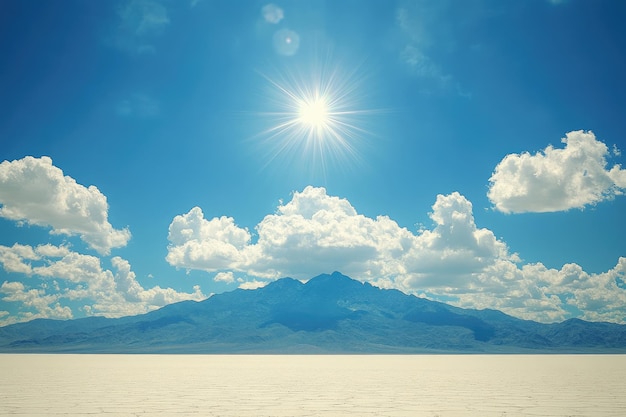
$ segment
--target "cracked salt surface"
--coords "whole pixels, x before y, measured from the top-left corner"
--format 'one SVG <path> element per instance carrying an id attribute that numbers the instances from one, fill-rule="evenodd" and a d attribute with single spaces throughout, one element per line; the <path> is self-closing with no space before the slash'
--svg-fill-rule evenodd
<path id="1" fill-rule="evenodd" d="M 221 416 L 346 416 L 502 417 L 607 416 L 622 417 L 626 415 L 626 355 L 301 355 L 26 355 L 0 354 L 0 416 Z"/>

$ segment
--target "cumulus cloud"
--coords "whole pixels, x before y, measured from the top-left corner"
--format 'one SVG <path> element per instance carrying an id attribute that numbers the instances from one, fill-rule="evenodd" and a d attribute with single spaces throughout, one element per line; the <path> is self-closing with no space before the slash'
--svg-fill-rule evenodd
<path id="1" fill-rule="evenodd" d="M 32 269 L 29 263 L 24 261 L 40 259 L 40 256 L 36 254 L 30 246 L 15 243 L 12 247 L 0 246 L 0 260 L 6 272 L 19 273 L 29 275 L 32 273 Z"/>
<path id="2" fill-rule="evenodd" d="M 354 275 L 376 277 L 420 272 L 411 276 L 415 281 L 428 280 L 441 269 L 450 270 L 453 264 L 458 271 L 472 272 L 491 259 L 505 256 L 507 249 L 489 230 L 477 228 L 473 219 L 471 203 L 458 193 L 438 197 L 430 216 L 437 225 L 433 230 L 415 234 L 401 227 L 387 216 L 379 216 L 374 219 L 359 214 L 346 199 L 327 195 L 325 189 L 308 186 L 303 191 L 294 193 L 291 201 L 278 207 L 276 214 L 267 215 L 256 227 L 257 243 L 251 244 L 251 232 L 237 226 L 232 218 L 223 217 L 205 220 L 199 207 L 194 208 L 187 214 L 175 217 L 170 227 L 167 261 L 177 267 L 214 271 L 232 269 L 267 278 L 277 278 L 286 274 L 300 278 L 306 278 L 323 270 L 340 270 Z"/>
<path id="3" fill-rule="evenodd" d="M 264 287 L 269 282 L 265 281 L 251 280 L 253 281 L 242 281 L 239 286 L 238 288 L 246 290 L 252 290 Z"/>
<path id="4" fill-rule="evenodd" d="M 216 282 L 223 282 L 229 284 L 234 283 L 235 281 L 234 274 L 230 271 L 226 271 L 228 272 L 220 272 L 215 275 L 214 280 Z"/>
<path id="5" fill-rule="evenodd" d="M 477 227 L 474 221 L 472 203 L 457 192 L 446 196 L 438 195 L 430 216 L 436 226 L 431 230 L 423 230 L 421 234 L 414 237 L 412 244 L 403 257 L 402 262 L 407 273 L 404 282 L 404 286 L 415 289 L 423 287 L 462 287 L 472 280 L 473 275 L 479 273 L 497 260 L 518 261 L 517 255 L 509 253 L 505 243 L 496 239 L 495 235 L 490 230 Z"/>
<path id="6" fill-rule="evenodd" d="M 306 279 L 323 272 L 341 271 L 355 278 L 385 288 L 396 288 L 408 293 L 446 301 L 463 307 L 496 308 L 519 317 L 547 322 L 562 320 L 571 316 L 620 322 L 624 320 L 622 308 L 626 291 L 617 283 L 624 278 L 626 259 L 621 257 L 616 267 L 603 274 L 588 274 L 575 264 L 564 265 L 561 270 L 549 269 L 541 264 L 526 264 L 489 230 L 476 226 L 471 202 L 457 192 L 438 196 L 430 214 L 434 227 L 413 232 L 399 225 L 387 216 L 370 218 L 358 213 L 348 200 L 328 195 L 324 188 L 307 187 L 301 192 L 295 192 L 289 202 L 280 204 L 274 214 L 267 215 L 255 228 L 255 236 L 228 217 L 206 219 L 198 207 L 185 214 L 174 218 L 170 227 L 167 261 L 173 266 L 217 273 L 221 280 L 229 281 L 233 271 L 245 274 L 249 280 L 238 279 L 241 288 L 253 288 L 284 276 Z M 604 307 L 591 309 L 600 302 Z"/>
<path id="7" fill-rule="evenodd" d="M 284 14 L 283 9 L 272 3 L 265 5 L 262 9 L 262 14 L 265 21 L 269 23 L 276 24 L 280 22 L 284 18 Z"/>
<path id="8" fill-rule="evenodd" d="M 286 273 L 301 278 L 306 278 L 331 265 L 334 269 L 349 272 L 364 271 L 363 263 L 377 263 L 376 253 L 400 250 L 402 239 L 387 239 L 383 231 L 389 228 L 393 233 L 398 231 L 398 225 L 386 217 L 370 219 L 358 214 L 347 200 L 326 195 L 324 188 L 307 187 L 302 193 L 294 193 L 291 203 L 279 206 L 276 214 L 266 216 L 256 228 L 258 239 L 257 244 L 251 244 L 251 235 L 249 231 L 236 225 L 233 218 L 224 217 L 205 220 L 199 207 L 194 208 L 187 214 L 175 217 L 170 227 L 167 261 L 173 266 L 210 271 L 231 269 L 267 278 L 278 278 Z M 379 234 L 384 236 L 379 240 Z"/>
<path id="9" fill-rule="evenodd" d="M 109 254 L 111 249 L 126 245 L 131 236 L 129 229 L 114 229 L 108 221 L 108 207 L 107 198 L 94 186 L 86 187 L 78 183 L 72 178 L 64 175 L 62 170 L 52 164 L 51 158 L 45 156 L 40 158 L 28 156 L 22 159 L 11 161 L 3 161 L 0 166 L 0 217 L 37 226 L 51 227 L 51 234 L 77 235 L 92 248 L 102 254 Z"/>
<path id="10" fill-rule="evenodd" d="M 213 271 L 235 267 L 246 262 L 243 258 L 242 251 L 251 239 L 249 232 L 236 226 L 233 218 L 223 216 L 207 221 L 204 216 L 202 211 L 199 207 L 195 207 L 186 214 L 176 216 L 170 225 L 168 239 L 171 243 L 166 259 L 170 264 L 190 269 L 202 269 Z"/>
<path id="11" fill-rule="evenodd" d="M 599 141 L 591 131 L 581 131 L 570 131 L 561 141 L 565 144 L 565 148 L 556 148 L 549 146 L 544 150 L 533 155 L 527 152 L 507 155 L 496 167 L 490 181 L 488 196 L 497 210 L 507 213 L 536 212 L 549 212 L 562 211 L 596 204 L 622 194 L 626 186 L 626 171 L 618 165 L 607 168 L 607 158 L 610 154 L 609 149 L 603 142 Z M 615 156 L 620 153 L 614 150 Z"/>
<path id="12" fill-rule="evenodd" d="M 0 288 L 0 294 L 3 294 L 2 301 L 19 303 L 22 308 L 29 309 L 35 311 L 28 311 L 21 316 L 23 317 L 11 316 L 4 319 L 0 318 L 0 325 L 11 324 L 20 321 L 25 321 L 40 318 L 69 319 L 73 317 L 72 311 L 69 307 L 60 305 L 58 294 L 46 294 L 45 289 L 28 289 L 20 282 L 12 282 L 4 281 Z"/>
<path id="13" fill-rule="evenodd" d="M 73 312 L 69 306 L 63 306 L 61 302 L 68 301 L 81 302 L 85 303 L 83 309 L 88 315 L 100 315 L 108 317 L 117 317 L 144 313 L 175 302 L 186 300 L 194 300 L 199 301 L 206 298 L 199 286 L 195 286 L 193 292 L 187 293 L 157 286 L 145 288 L 138 282 L 129 262 L 122 258 L 114 256 L 111 260 L 112 270 L 103 268 L 99 258 L 71 251 L 67 247 L 50 245 L 31 246 L 16 244 L 10 247 L 0 245 L 0 263 L 6 272 L 14 272 L 25 273 L 31 277 L 34 283 L 40 282 L 38 288 L 29 288 L 22 282 L 5 281 L 0 288 L 0 293 L 4 294 L 1 301 L 19 303 L 20 314 L 0 320 L 0 325 L 37 318 L 54 318 L 63 319 L 73 317 Z"/>

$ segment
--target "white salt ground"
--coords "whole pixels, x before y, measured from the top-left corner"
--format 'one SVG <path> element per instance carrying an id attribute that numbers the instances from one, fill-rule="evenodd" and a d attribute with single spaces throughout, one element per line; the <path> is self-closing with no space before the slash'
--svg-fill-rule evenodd
<path id="1" fill-rule="evenodd" d="M 337 416 L 514 417 L 518 416 L 547 417 L 561 416 L 626 417 L 626 355 L 442 355 L 370 356 L 194 355 L 22 355 L 0 354 L 0 416 L 66 416 Z"/>

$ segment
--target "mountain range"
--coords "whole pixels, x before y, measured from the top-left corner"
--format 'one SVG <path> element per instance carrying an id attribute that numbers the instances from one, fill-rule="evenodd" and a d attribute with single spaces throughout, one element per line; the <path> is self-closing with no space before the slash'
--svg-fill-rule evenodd
<path id="1" fill-rule="evenodd" d="M 515 318 L 499 311 L 464 309 L 402 293 L 398 290 L 382 289 L 352 279 L 338 272 L 316 276 L 305 283 L 291 278 L 282 278 L 254 291 L 240 289 L 212 296 L 201 302 L 189 301 L 179 302 L 145 314 L 120 318 L 91 317 L 64 321 L 47 319 L 39 319 L 0 328 L 0 352 L 159 353 L 424 353 L 626 353 L 626 325 L 594 322 L 572 319 L 560 323 L 546 324 Z"/>

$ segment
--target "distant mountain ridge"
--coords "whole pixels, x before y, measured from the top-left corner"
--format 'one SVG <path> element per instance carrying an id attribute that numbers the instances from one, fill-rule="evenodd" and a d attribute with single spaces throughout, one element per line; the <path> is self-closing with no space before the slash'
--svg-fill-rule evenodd
<path id="1" fill-rule="evenodd" d="M 626 325 L 587 322 L 575 319 L 555 324 L 544 324 L 515 318 L 495 310 L 477 310 L 463 309 L 405 294 L 397 290 L 380 289 L 336 272 L 317 276 L 305 283 L 289 278 L 280 279 L 256 290 L 239 290 L 215 295 L 201 302 L 187 301 L 169 305 L 147 314 L 113 319 L 94 317 L 64 321 L 41 319 L 0 328 L 0 352 L 161 353 L 574 353 L 626 353 Z"/>

